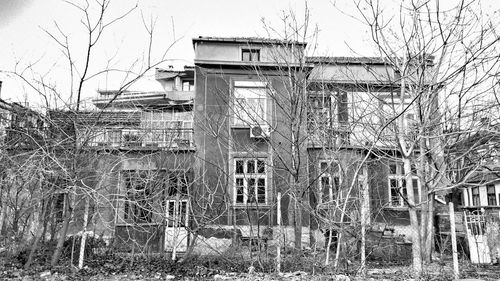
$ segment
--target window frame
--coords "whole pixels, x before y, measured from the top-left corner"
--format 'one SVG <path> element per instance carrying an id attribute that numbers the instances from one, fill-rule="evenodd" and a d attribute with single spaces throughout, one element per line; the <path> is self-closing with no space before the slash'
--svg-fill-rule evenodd
<path id="1" fill-rule="evenodd" d="M 244 62 L 260 62 L 261 60 L 261 49 L 259 48 L 241 48 L 241 61 Z M 248 60 L 245 59 L 245 54 L 248 54 Z M 256 55 L 257 59 L 253 59 Z"/>
<path id="2" fill-rule="evenodd" d="M 471 188 L 471 206 L 481 206 L 480 194 L 480 190 L 478 186 Z"/>
<path id="3" fill-rule="evenodd" d="M 498 205 L 497 197 L 496 188 L 494 184 L 490 184 L 486 185 L 486 193 L 487 205 L 490 206 L 498 206 Z M 494 200 L 494 204 L 490 204 L 490 200 L 492 199 Z M 492 188 L 493 189 L 491 193 L 489 189 L 490 188 Z"/>
<path id="4" fill-rule="evenodd" d="M 234 206 L 246 206 L 251 204 L 260 205 L 260 206 L 268 204 L 269 190 L 268 163 L 268 159 L 264 157 L 234 157 L 232 161 L 233 169 L 233 191 L 232 202 Z M 249 200 L 249 181 L 254 180 L 253 188 L 254 190 L 253 199 L 255 200 Z M 264 194 L 259 196 L 259 180 L 264 180 Z M 253 168 L 254 166 L 254 173 L 249 172 L 249 161 L 254 161 Z M 238 161 L 243 161 L 242 172 L 238 172 Z M 259 174 L 259 160 L 263 165 L 263 172 Z M 238 185 L 237 182 L 241 179 L 242 184 Z M 264 199 L 263 201 L 259 201 L 260 197 Z M 237 199 L 242 195 L 242 200 Z M 242 188 L 241 192 L 238 191 L 239 188 Z"/>
<path id="5" fill-rule="evenodd" d="M 335 160 L 320 160 L 318 163 L 318 201 L 317 199 L 318 205 L 321 205 L 335 202 L 337 200 L 341 200 L 343 196 L 342 195 L 342 181 L 343 179 L 341 171 L 341 167 L 339 162 Z M 329 189 L 328 190 L 328 201 L 324 203 L 325 195 L 325 188 Z M 324 182 L 324 178 L 328 180 L 328 187 L 323 186 Z M 326 169 L 321 168 L 323 164 L 326 164 Z"/>
<path id="6" fill-rule="evenodd" d="M 388 188 L 388 201 L 389 207 L 394 208 L 404 208 L 408 207 L 406 202 L 407 198 L 406 178 L 406 174 L 404 170 L 403 162 L 399 161 L 391 161 L 388 166 L 388 172 L 387 176 L 388 178 L 387 182 Z M 422 193 L 420 180 L 417 175 L 413 175 L 412 171 L 412 180 L 413 186 L 412 186 L 416 205 L 420 204 L 421 194 Z M 398 197 L 397 204 L 393 199 L 393 190 L 397 190 L 396 191 Z M 391 165 L 395 165 L 396 169 L 394 174 L 391 170 Z M 394 189 L 391 184 L 393 182 L 397 183 Z M 415 182 L 418 185 L 415 188 Z M 406 196 L 406 201 L 405 199 L 403 196 Z M 417 194 L 414 193 L 417 191 Z M 401 190 L 401 192 L 398 191 Z"/>
<path id="7" fill-rule="evenodd" d="M 417 114 L 411 106 L 412 102 L 411 98 L 407 97 L 404 98 L 403 105 L 405 109 L 402 113 L 399 112 L 401 99 L 397 93 L 389 93 L 380 97 L 380 112 L 379 121 L 381 127 L 386 127 L 386 130 L 385 135 L 387 135 L 391 138 L 395 136 L 396 131 L 400 132 L 409 137 L 413 137 L 418 129 Z M 393 123 L 386 126 L 387 120 L 392 120 L 395 116 L 399 116 Z M 400 128 L 399 118 L 403 118 L 403 128 Z"/>
<path id="8" fill-rule="evenodd" d="M 251 80 L 235 80 L 232 84 L 232 89 L 231 89 L 233 101 L 232 112 L 233 119 L 232 122 L 233 126 L 238 127 L 247 127 L 257 125 L 269 125 L 268 102 L 269 90 L 267 82 Z M 259 112 L 248 111 L 246 107 L 251 99 L 259 100 L 258 103 L 261 108 Z M 253 88 L 255 92 L 251 92 Z M 238 91 L 240 88 L 242 91 Z"/>

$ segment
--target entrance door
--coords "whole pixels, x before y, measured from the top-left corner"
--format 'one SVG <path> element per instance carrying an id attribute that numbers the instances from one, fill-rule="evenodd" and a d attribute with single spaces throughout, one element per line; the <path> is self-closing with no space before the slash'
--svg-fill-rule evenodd
<path id="1" fill-rule="evenodd" d="M 465 213 L 464 216 L 466 225 L 466 229 L 470 254 L 471 262 L 477 264 L 486 264 L 491 263 L 490 251 L 487 243 L 486 230 L 486 221 L 485 216 L 477 211 L 470 213 Z"/>
<path id="2" fill-rule="evenodd" d="M 178 252 L 182 252 L 186 251 L 188 243 L 188 232 L 186 228 L 188 224 L 188 200 L 183 200 L 178 199 L 176 200 L 166 200 L 166 216 L 165 241 L 165 250 L 168 251 Z"/>

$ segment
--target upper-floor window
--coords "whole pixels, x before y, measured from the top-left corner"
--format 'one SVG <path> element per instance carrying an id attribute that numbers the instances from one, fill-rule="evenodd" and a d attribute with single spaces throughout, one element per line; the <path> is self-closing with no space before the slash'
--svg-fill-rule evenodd
<path id="1" fill-rule="evenodd" d="M 309 95 L 309 105 L 308 126 L 310 130 L 314 130 L 332 128 L 338 128 L 348 122 L 348 99 L 347 92 L 340 91 L 338 92 L 314 92 Z"/>
<path id="2" fill-rule="evenodd" d="M 260 50 L 258 49 L 242 49 L 241 54 L 242 52 L 242 61 L 251 62 L 256 62 L 260 61 Z"/>
<path id="3" fill-rule="evenodd" d="M 183 81 L 182 84 L 182 91 L 194 91 L 194 81 Z"/>
<path id="4" fill-rule="evenodd" d="M 337 162 L 333 161 L 328 161 L 324 160 L 319 162 L 319 197 L 318 204 L 325 204 L 333 202 L 337 200 L 341 199 L 341 171 L 340 166 Z"/>
<path id="5" fill-rule="evenodd" d="M 403 207 L 407 205 L 408 196 L 406 185 L 407 182 L 406 175 L 402 162 L 390 162 L 389 165 L 388 181 L 389 189 L 389 205 L 392 207 Z M 413 192 L 415 204 L 419 204 L 420 202 L 421 191 L 420 182 L 414 171 L 412 171 L 412 180 Z"/>
<path id="6" fill-rule="evenodd" d="M 403 134 L 412 139 L 418 132 L 417 121 L 417 117 L 410 105 L 412 100 L 407 97 L 401 105 L 401 100 L 396 94 L 392 95 L 390 94 L 381 98 L 381 103 L 379 121 L 380 119 L 381 126 L 386 128 L 386 134 L 391 137 L 395 137 L 399 133 Z M 402 128 L 401 125 L 401 118 L 402 118 Z"/>
<path id="7" fill-rule="evenodd" d="M 266 204 L 267 192 L 267 178 L 266 159 L 262 158 L 238 158 L 233 161 L 234 167 L 234 191 L 233 200 L 234 204 L 245 204 L 249 203 Z"/>
<path id="8" fill-rule="evenodd" d="M 257 124 L 267 124 L 267 92 L 266 83 L 254 81 L 234 81 L 234 124 L 247 126 Z"/>

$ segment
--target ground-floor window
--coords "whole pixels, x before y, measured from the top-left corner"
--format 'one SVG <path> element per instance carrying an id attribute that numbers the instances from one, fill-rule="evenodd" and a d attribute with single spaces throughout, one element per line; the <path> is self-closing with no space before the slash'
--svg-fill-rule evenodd
<path id="1" fill-rule="evenodd" d="M 496 206 L 497 204 L 497 197 L 494 185 L 488 185 L 486 186 L 487 192 L 487 196 L 488 206 Z"/>
<path id="2" fill-rule="evenodd" d="M 172 207 L 167 202 L 181 199 L 186 201 L 189 188 L 192 183 L 192 175 L 191 171 L 186 171 L 146 170 L 130 170 L 122 172 L 123 185 L 124 189 L 123 219 L 127 222 L 140 223 L 152 223 L 160 218 L 168 215 L 168 210 Z"/>
<path id="3" fill-rule="evenodd" d="M 406 174 L 404 170 L 403 163 L 399 162 L 393 162 L 389 164 L 388 182 L 389 194 L 389 206 L 394 207 L 404 207 L 408 205 L 408 195 L 406 186 L 407 184 L 407 179 Z M 415 204 L 419 204 L 420 202 L 421 191 L 420 182 L 415 172 L 416 171 L 412 171 L 412 178 L 411 176 Z"/>
<path id="4" fill-rule="evenodd" d="M 341 199 L 342 194 L 340 193 L 341 187 L 341 172 L 340 166 L 337 162 L 333 161 L 323 160 L 319 162 L 319 194 L 318 201 L 318 205 L 331 203 L 335 200 Z"/>
<path id="5" fill-rule="evenodd" d="M 267 174 L 266 159 L 262 158 L 237 158 L 233 160 L 234 168 L 234 191 L 233 200 L 234 204 L 246 204 L 251 203 L 266 204 L 268 184 L 267 179 Z"/>

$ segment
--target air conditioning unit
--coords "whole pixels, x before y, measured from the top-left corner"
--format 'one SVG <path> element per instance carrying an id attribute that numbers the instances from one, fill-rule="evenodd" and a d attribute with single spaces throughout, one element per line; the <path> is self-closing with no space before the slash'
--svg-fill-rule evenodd
<path id="1" fill-rule="evenodd" d="M 267 138 L 269 137 L 271 132 L 271 128 L 267 125 L 254 125 L 250 127 L 250 138 Z"/>

